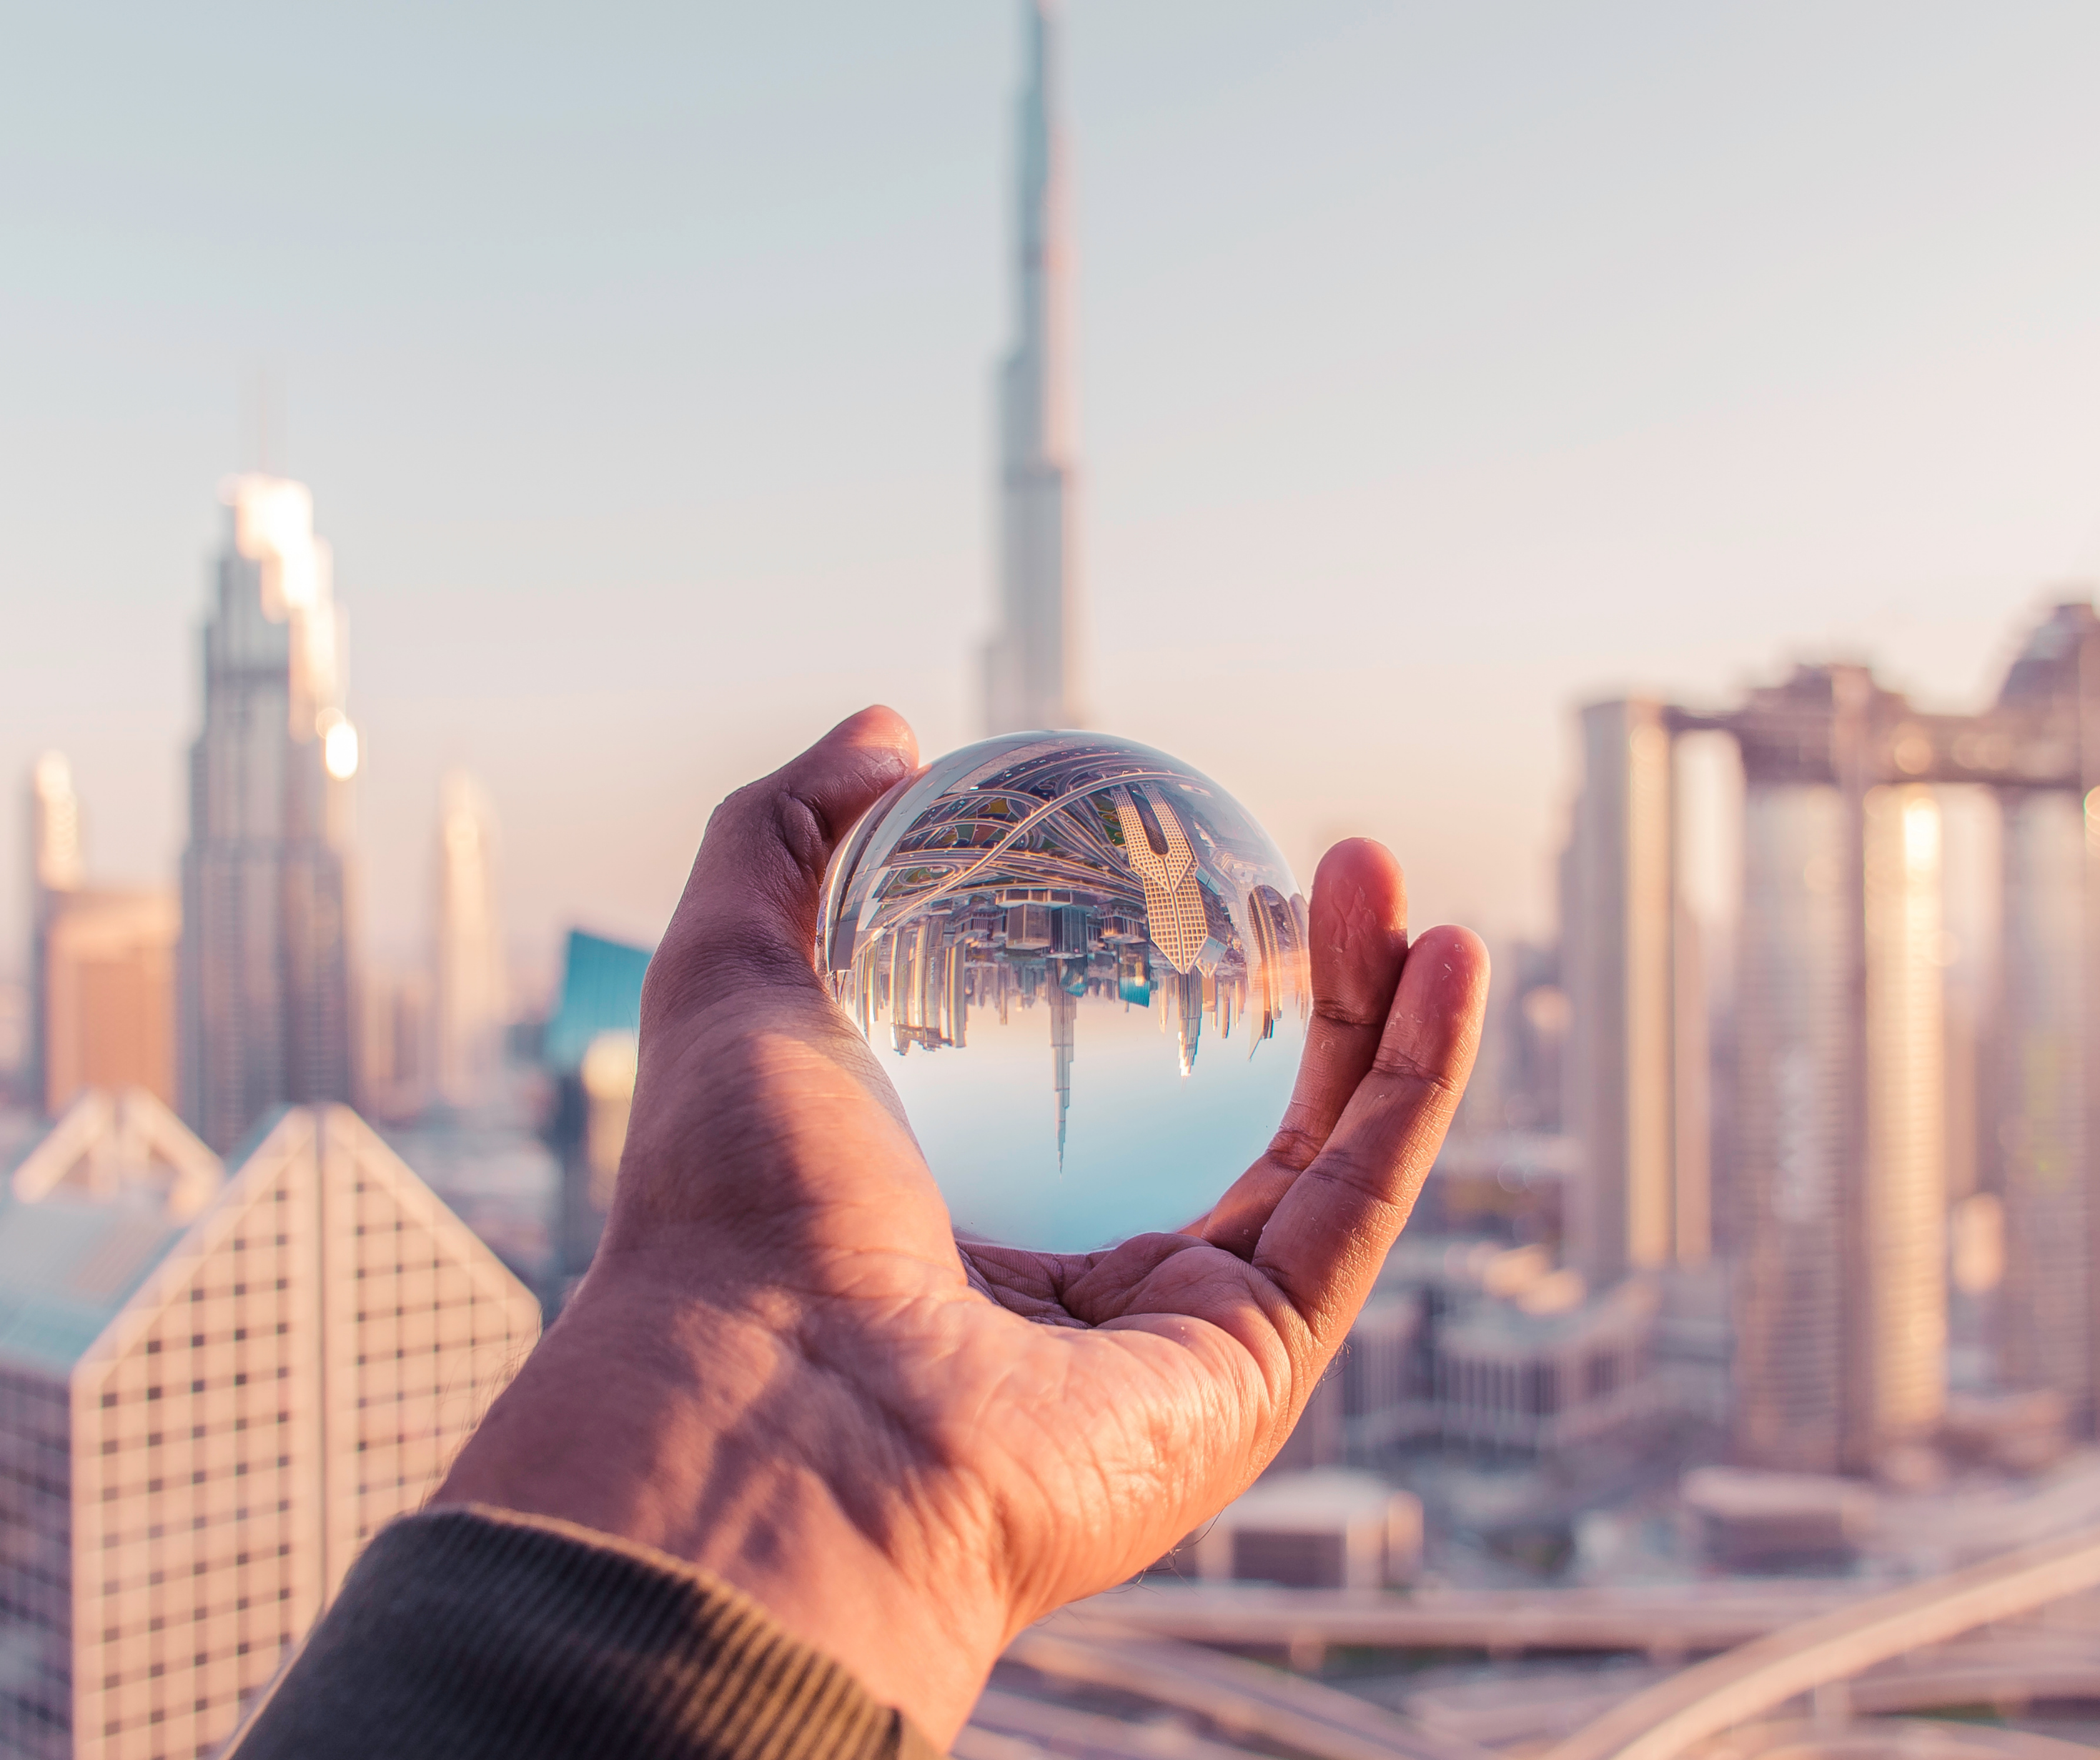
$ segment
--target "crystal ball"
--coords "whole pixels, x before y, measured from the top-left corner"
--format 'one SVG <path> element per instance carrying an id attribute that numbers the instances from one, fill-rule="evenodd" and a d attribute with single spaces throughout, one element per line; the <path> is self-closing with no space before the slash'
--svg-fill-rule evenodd
<path id="1" fill-rule="evenodd" d="M 1297 1068 L 1310 1005 L 1305 903 L 1277 847 L 1246 810 L 1207 777 L 1157 750 L 1104 733 L 1039 732 L 999 736 L 949 753 L 894 786 L 849 830 L 827 873 L 817 952 L 840 1002 L 885 1060 L 911 1123 L 960 1230 L 1031 1247 L 1076 1251 L 1197 1219 L 1264 1149 L 1280 1120 Z"/>

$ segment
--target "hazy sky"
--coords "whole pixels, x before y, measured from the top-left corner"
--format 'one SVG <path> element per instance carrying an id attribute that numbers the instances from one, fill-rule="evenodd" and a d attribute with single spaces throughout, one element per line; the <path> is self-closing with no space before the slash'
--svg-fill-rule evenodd
<path id="1" fill-rule="evenodd" d="M 155 879 L 174 871 L 217 479 L 253 456 L 255 377 L 278 385 L 274 463 L 311 482 L 351 621 L 351 710 L 367 736 L 361 803 L 367 917 L 382 948 L 412 948 L 424 922 L 439 772 L 477 770 L 503 816 L 508 909 L 528 954 L 571 919 L 645 936 L 661 926 L 712 802 L 861 702 L 883 697 L 911 715 L 929 752 L 970 736 L 974 651 L 990 622 L 991 367 L 1006 333 L 1008 143 L 1021 33 L 1004 0 L 895 6 L 349 6 L 11 7 L 0 77 L 0 779 L 55 745 L 75 758 L 99 875 Z M 1974 701 L 2034 606 L 2100 570 L 2100 9 L 2084 5 L 1448 6 L 1075 0 L 1066 29 L 1079 266 L 1083 539 L 1101 724 L 1177 751 L 1241 794 L 1298 861 L 1344 830 L 1382 835 L 1410 866 L 1421 919 L 1461 915 L 1505 933 L 1545 922 L 1574 702 L 1632 684 L 1710 697 L 1806 656 L 1866 655 L 1929 700 Z M 0 924 L 20 922 L 21 815 L 0 816 Z"/>

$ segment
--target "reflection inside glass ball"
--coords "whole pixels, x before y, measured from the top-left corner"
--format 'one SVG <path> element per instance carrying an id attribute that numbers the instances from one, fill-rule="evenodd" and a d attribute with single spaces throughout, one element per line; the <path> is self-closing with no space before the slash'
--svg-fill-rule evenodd
<path id="1" fill-rule="evenodd" d="M 818 950 L 838 999 L 873 1045 L 899 1055 L 888 1067 L 959 1228 L 1035 1246 L 1073 1249 L 1191 1221 L 1262 1151 L 1289 1096 L 1309 1005 L 1304 902 L 1280 852 L 1251 816 L 1211 781 L 1158 750 L 1101 733 L 1038 733 L 1003 736 L 951 752 L 889 791 L 847 835 L 828 874 Z"/>

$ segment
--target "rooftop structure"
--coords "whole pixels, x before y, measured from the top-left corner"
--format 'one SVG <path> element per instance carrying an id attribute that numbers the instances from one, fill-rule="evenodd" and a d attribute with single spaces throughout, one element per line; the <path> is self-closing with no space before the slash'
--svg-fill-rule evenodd
<path id="1" fill-rule="evenodd" d="M 1264 1476 L 1208 1524 L 1185 1551 L 1198 1578 L 1267 1581 L 1296 1588 L 1376 1589 L 1408 1582 L 1420 1564 L 1423 1512 L 1418 1498 L 1370 1473 L 1330 1467 Z"/>

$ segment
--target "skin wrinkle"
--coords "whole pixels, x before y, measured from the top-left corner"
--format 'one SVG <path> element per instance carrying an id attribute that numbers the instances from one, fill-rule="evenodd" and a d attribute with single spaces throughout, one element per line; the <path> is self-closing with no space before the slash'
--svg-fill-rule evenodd
<path id="1" fill-rule="evenodd" d="M 924 1427 L 907 1405 L 877 1408 L 910 1423 L 869 1423 L 867 1405 L 875 1391 L 863 1375 L 804 1345 L 799 1351 L 776 1353 L 779 1365 L 723 1437 L 743 1447 L 726 1451 L 732 1463 L 740 1458 L 750 1464 L 719 1473 L 695 1512 L 695 1528 L 699 1533 L 739 1531 L 739 1525 L 770 1516 L 792 1497 L 793 1480 L 766 1499 L 766 1481 L 780 1463 L 805 1462 L 815 1485 L 876 1551 L 942 1555 L 922 1539 L 915 1547 L 899 1544 L 912 1524 L 898 1522 L 910 1501 L 874 1489 L 927 1477 L 928 1466 L 946 1467 L 908 1445 L 908 1439 L 924 1437 Z M 837 1438 L 849 1428 L 856 1444 L 846 1461 L 838 1459 Z M 800 1335 L 775 1331 L 773 1340 L 796 1344 Z"/>

